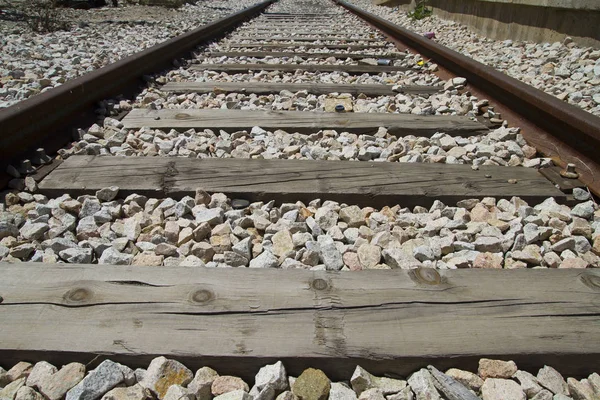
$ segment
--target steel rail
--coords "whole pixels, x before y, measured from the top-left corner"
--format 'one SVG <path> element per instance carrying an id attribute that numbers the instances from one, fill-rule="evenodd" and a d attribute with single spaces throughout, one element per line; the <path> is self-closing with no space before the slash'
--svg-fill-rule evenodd
<path id="1" fill-rule="evenodd" d="M 475 87 L 520 116 L 531 129 L 524 128 L 524 137 L 543 154 L 552 157 L 562 166 L 568 163 L 575 163 L 581 179 L 596 195 L 600 195 L 600 118 L 577 107 L 564 102 L 557 98 L 457 52 L 373 14 L 363 10 L 342 0 L 331 0 L 385 33 L 392 38 L 406 45 L 452 73 L 466 78 L 470 87 Z"/>
<path id="2" fill-rule="evenodd" d="M 203 42 L 217 38 L 247 19 L 260 13 L 277 0 L 267 0 L 156 45 L 69 81 L 58 87 L 25 100 L 5 109 L 0 109 L 0 187 L 4 186 L 2 181 L 6 181 L 5 169 L 8 163 L 21 157 L 33 147 L 40 147 L 44 141 L 51 143 L 55 150 L 67 143 L 71 136 L 71 132 L 83 119 L 88 120 L 93 113 L 93 107 L 98 101 L 123 94 L 126 88 L 139 88 L 144 75 L 157 72 L 172 65 L 172 61 L 187 54 Z"/>

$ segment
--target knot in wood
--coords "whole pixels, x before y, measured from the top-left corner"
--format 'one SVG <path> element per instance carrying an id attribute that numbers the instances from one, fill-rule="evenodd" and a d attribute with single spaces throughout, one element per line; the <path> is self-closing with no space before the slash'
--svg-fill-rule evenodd
<path id="1" fill-rule="evenodd" d="M 311 284 L 311 286 L 313 289 L 321 291 L 321 290 L 325 290 L 329 287 L 328 283 L 324 279 L 318 278 L 319 279 L 314 279 Z"/>
<path id="2" fill-rule="evenodd" d="M 417 282 L 426 284 L 431 285 L 437 285 L 441 283 L 442 279 L 439 273 L 433 268 L 420 267 L 412 271 L 412 275 L 416 280 Z"/>
<path id="3" fill-rule="evenodd" d="M 201 289 L 199 290 L 194 291 L 190 294 L 190 298 L 191 302 L 195 303 L 204 304 L 209 302 L 215 298 L 213 297 L 215 297 L 213 292 L 207 289 Z"/>
<path id="4" fill-rule="evenodd" d="M 581 278 L 582 282 L 587 286 L 592 289 L 596 290 L 600 290 L 600 276 L 596 275 L 592 273 L 586 273 L 581 276 Z"/>
<path id="5" fill-rule="evenodd" d="M 71 303 L 80 303 L 85 302 L 91 299 L 94 293 L 89 289 L 85 288 L 75 288 L 71 289 L 64 294 L 63 298 L 66 302 Z"/>
<path id="6" fill-rule="evenodd" d="M 4 299 L 2 298 L 4 297 L 0 296 L 0 303 L 2 303 Z"/>
<path id="7" fill-rule="evenodd" d="M 184 113 L 179 113 L 175 115 L 175 119 L 180 120 L 186 120 L 190 118 L 190 114 Z"/>

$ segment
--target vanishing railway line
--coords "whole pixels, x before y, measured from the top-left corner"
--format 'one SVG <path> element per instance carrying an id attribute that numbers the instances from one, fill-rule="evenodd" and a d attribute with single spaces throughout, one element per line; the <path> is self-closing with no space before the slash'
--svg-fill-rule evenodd
<path id="1" fill-rule="evenodd" d="M 473 369 L 480 357 L 512 359 L 524 370 L 550 364 L 579 379 L 600 368 L 598 297 L 600 283 L 600 215 L 588 190 L 600 194 L 598 153 L 600 119 L 582 111 L 342 2 L 265 2 L 130 57 L 0 112 L 0 152 L 8 190 L 2 209 L 0 253 L 0 363 L 35 361 L 96 363 L 106 358 L 140 368 L 161 354 L 195 368 L 207 365 L 248 380 L 261 366 L 281 359 L 292 376 L 311 366 L 323 369 L 331 378 L 347 380 L 358 363 L 372 373 L 405 376 L 429 364 Z M 563 177 L 566 163 L 575 163 L 576 176 Z M 177 67 L 164 70 L 176 57 Z M 193 58 L 179 58 L 192 50 Z"/>

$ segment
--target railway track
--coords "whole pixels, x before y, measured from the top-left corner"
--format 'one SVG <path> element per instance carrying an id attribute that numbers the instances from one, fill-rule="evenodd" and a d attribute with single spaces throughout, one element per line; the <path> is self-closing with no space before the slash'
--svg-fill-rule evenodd
<path id="1" fill-rule="evenodd" d="M 2 155 L 9 189 L 1 207 L 0 244 L 0 365 L 9 367 L 20 361 L 99 365 L 105 358 L 141 369 L 162 355 L 195 369 L 208 366 L 251 382 L 260 367 L 281 360 L 290 376 L 297 376 L 309 367 L 319 368 L 335 381 L 352 379 L 352 388 L 331 385 L 332 398 L 357 398 L 368 387 L 376 398 L 435 398 L 433 382 L 444 398 L 476 398 L 468 389 L 487 398 L 550 398 L 563 392 L 575 399 L 600 395 L 597 375 L 564 383 L 547 368 L 531 378 L 537 387 L 526 389 L 526 375 L 510 381 L 516 365 L 479 359 L 483 357 L 515 361 L 520 369 L 535 372 L 546 363 L 578 379 L 600 370 L 597 299 L 600 288 L 600 215 L 587 187 L 598 194 L 596 159 L 599 118 L 568 108 L 559 110 L 549 97 L 461 58 L 341 1 L 264 2 L 0 112 Z M 189 387 L 166 392 L 170 384 L 188 385 L 190 370 L 159 358 L 135 378 L 157 398 L 208 398 L 222 393 L 212 385 L 212 395 L 204 392 L 216 378 L 205 368 Z M 273 398 L 291 384 L 258 383 L 249 394 L 237 393 L 235 399 Z M 465 372 L 447 372 L 466 387 L 422 367 L 479 369 L 481 383 Z M 7 376 L 0 371 L 0 386 L 17 385 L 27 366 L 19 363 Z M 323 378 L 308 371 L 293 388 L 296 395 Z M 562 165 L 573 161 L 581 179 L 561 177 Z M 58 400 L 79 380 L 59 394 L 37 387 L 47 399 Z M 79 398 L 87 381 L 83 380 L 66 398 Z M 381 381 L 356 368 L 357 364 L 375 374 L 395 378 Z M 45 365 L 48 382 L 61 375 Z M 515 109 L 505 105 L 522 95 Z M 127 397 L 146 398 L 147 394 L 131 392 Z M 242 383 L 226 378 L 231 389 Z M 161 71 L 176 57 L 176 67 Z M 139 75 L 144 74 L 145 85 L 139 90 Z M 282 377 L 271 368 L 263 374 Z M 19 400 L 15 390 L 5 397 Z"/>

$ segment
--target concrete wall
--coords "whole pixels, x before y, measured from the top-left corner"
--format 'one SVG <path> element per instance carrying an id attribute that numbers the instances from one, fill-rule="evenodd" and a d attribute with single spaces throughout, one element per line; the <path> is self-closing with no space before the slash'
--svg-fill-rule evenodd
<path id="1" fill-rule="evenodd" d="M 429 0 L 428 4 L 434 8 L 434 14 L 442 18 L 456 21 L 466 25 L 488 37 L 501 40 L 507 39 L 526 40 L 537 42 L 549 42 L 562 41 L 566 36 L 570 36 L 580 45 L 600 48 L 600 0 Z M 408 9 L 414 5 L 414 0 L 372 0 L 381 4 L 399 6 Z"/>

